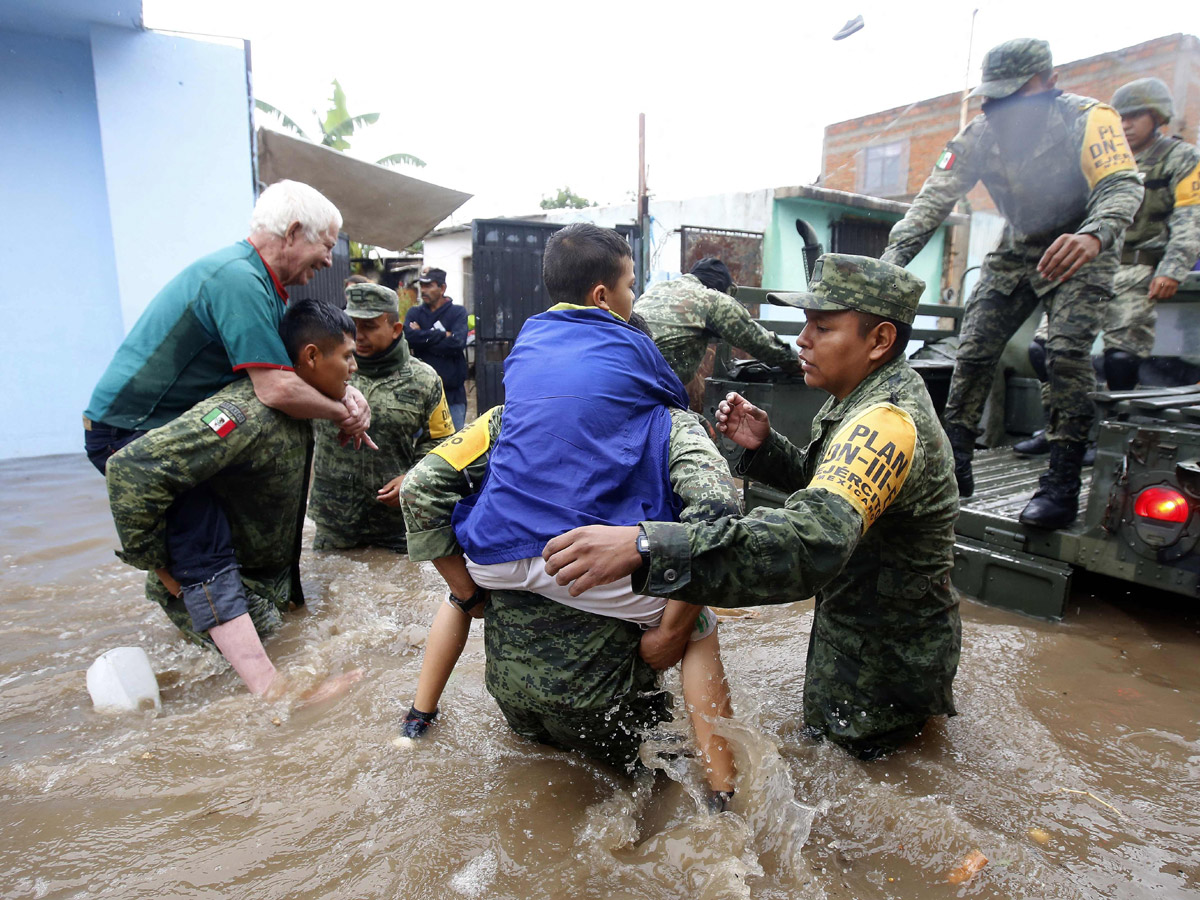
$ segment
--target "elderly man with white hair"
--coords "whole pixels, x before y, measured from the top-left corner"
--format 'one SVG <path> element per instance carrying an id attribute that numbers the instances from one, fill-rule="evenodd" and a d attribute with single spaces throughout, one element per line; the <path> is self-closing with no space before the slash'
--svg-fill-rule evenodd
<path id="1" fill-rule="evenodd" d="M 327 198 L 308 185 L 286 180 L 269 186 L 259 197 L 251 217 L 249 238 L 195 261 L 169 282 L 151 301 L 123 341 L 95 389 L 84 415 L 85 447 L 90 460 L 103 473 L 112 454 L 151 429 L 165 424 L 239 378 L 250 377 L 256 397 L 265 405 L 299 419 L 329 419 L 338 425 L 344 439 L 374 446 L 367 435 L 371 409 L 359 390 L 348 386 L 344 401 L 334 401 L 303 381 L 295 372 L 278 330 L 288 298 L 286 286 L 305 285 L 316 271 L 330 266 L 343 216 Z M 196 563 L 185 570 L 173 567 L 157 570 L 170 593 L 179 596 L 181 585 L 206 584 L 214 575 L 204 560 L 228 559 L 229 527 L 219 503 L 201 487 L 182 496 L 167 516 L 168 543 Z M 238 423 L 221 421 L 221 429 Z"/>

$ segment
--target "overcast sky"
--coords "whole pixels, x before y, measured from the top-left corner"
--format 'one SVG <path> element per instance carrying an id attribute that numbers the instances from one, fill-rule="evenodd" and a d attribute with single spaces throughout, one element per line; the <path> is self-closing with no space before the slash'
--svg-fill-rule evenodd
<path id="1" fill-rule="evenodd" d="M 1173 33 L 1193 31 L 1195 3 L 1158 1 L 1150 15 L 1121 16 L 1130 5 L 1019 1 L 834 0 L 822 3 L 760 3 L 755 0 L 611 3 L 435 0 L 423 3 L 357 0 L 317 3 L 306 0 L 143 0 L 147 27 L 250 39 L 255 93 L 316 131 L 312 109 L 325 110 L 333 77 L 343 85 L 351 113 L 380 112 L 380 120 L 353 143 L 352 154 L 371 161 L 394 152 L 410 152 L 430 164 L 410 174 L 477 195 L 453 219 L 536 211 L 540 198 L 563 186 L 600 203 L 625 202 L 637 187 L 638 112 L 646 113 L 649 185 L 656 196 L 669 199 L 814 182 L 819 173 L 824 125 L 962 89 L 967 72 L 972 10 L 977 8 L 969 83 L 978 83 L 981 58 L 990 46 L 1013 37 L 1038 36 L 1050 41 L 1056 62 L 1066 62 Z M 831 39 L 845 21 L 862 13 L 866 28 L 840 42 Z"/>

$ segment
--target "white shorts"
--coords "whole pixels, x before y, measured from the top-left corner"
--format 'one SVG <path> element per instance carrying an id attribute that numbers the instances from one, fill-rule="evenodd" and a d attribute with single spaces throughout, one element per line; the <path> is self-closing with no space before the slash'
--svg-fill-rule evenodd
<path id="1" fill-rule="evenodd" d="M 577 597 L 570 596 L 569 586 L 560 585 L 546 572 L 544 560 L 539 556 L 508 562 L 484 565 L 465 557 L 468 571 L 478 586 L 494 590 L 516 590 L 532 592 L 577 609 L 634 623 L 645 629 L 656 627 L 660 622 L 667 603 L 667 599 L 633 593 L 630 576 L 613 583 L 592 588 Z M 706 637 L 715 630 L 717 618 L 709 608 L 703 607 L 690 637 L 694 641 Z"/>

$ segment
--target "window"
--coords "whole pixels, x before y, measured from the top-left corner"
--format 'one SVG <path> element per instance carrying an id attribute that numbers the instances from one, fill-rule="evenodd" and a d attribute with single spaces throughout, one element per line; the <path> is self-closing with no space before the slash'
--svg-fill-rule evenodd
<path id="1" fill-rule="evenodd" d="M 903 195 L 907 193 L 909 143 L 907 139 L 886 144 L 868 146 L 858 153 L 856 172 L 856 190 L 860 193 L 884 197 Z"/>
<path id="2" fill-rule="evenodd" d="M 892 223 L 854 217 L 845 217 L 831 224 L 831 252 L 844 253 L 878 258 L 886 247 Z"/>

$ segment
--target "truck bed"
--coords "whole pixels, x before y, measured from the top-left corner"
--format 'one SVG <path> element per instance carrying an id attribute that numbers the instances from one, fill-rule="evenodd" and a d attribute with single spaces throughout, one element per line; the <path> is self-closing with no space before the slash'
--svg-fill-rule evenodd
<path id="1" fill-rule="evenodd" d="M 1016 524 L 1020 513 L 1038 487 L 1038 479 L 1047 470 L 1049 455 L 1026 458 L 1017 457 L 1009 447 L 977 452 L 974 458 L 975 491 L 973 496 L 960 501 L 960 515 L 994 517 Z M 1082 474 L 1081 498 L 1087 499 L 1093 468 L 1084 467 Z M 1084 528 L 1084 517 L 1082 511 L 1074 523 L 1063 531 L 1078 533 Z"/>

